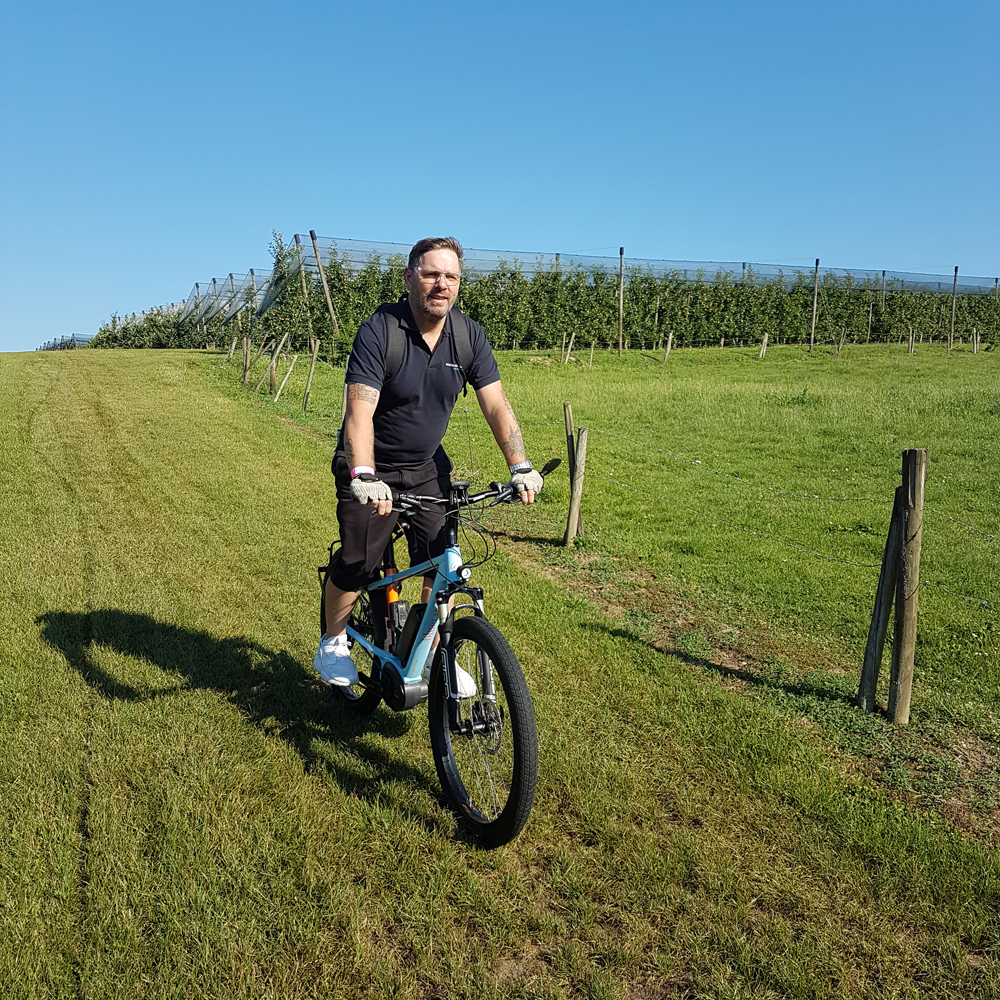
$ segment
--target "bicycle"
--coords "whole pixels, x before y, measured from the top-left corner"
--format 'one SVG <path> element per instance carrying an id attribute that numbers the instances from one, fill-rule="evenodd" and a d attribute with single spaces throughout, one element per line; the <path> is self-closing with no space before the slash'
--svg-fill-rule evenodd
<path id="1" fill-rule="evenodd" d="M 500 630 L 485 618 L 482 588 L 470 586 L 471 570 L 489 559 L 464 564 L 458 544 L 459 527 L 470 528 L 484 538 L 490 534 L 480 523 L 462 512 L 480 504 L 520 503 L 508 484 L 492 483 L 489 489 L 470 496 L 468 481 L 451 482 L 448 499 L 393 493 L 393 510 L 402 513 L 373 580 L 363 589 L 348 622 L 347 633 L 359 678 L 358 685 L 330 689 L 349 711 L 359 715 L 371 714 L 383 700 L 393 711 L 409 711 L 427 701 L 432 753 L 447 803 L 465 829 L 489 848 L 509 843 L 522 829 L 532 808 L 537 781 L 537 738 L 532 699 L 516 656 Z M 446 505 L 446 548 L 443 554 L 398 573 L 393 550 L 408 524 L 405 517 L 427 503 Z M 400 599 L 400 584 L 408 578 L 432 573 L 435 577 L 428 602 L 411 604 Z M 457 670 L 459 665 L 475 680 L 476 693 L 467 699 L 458 697 Z M 336 543 L 330 545 L 330 562 L 319 570 L 321 593 L 321 630 L 325 628 L 325 585 Z M 541 471 L 543 479 L 562 462 L 554 458 Z M 424 680 L 424 668 L 432 656 L 429 679 Z M 461 594 L 470 601 L 451 604 Z M 472 613 L 456 618 L 463 609 Z"/>

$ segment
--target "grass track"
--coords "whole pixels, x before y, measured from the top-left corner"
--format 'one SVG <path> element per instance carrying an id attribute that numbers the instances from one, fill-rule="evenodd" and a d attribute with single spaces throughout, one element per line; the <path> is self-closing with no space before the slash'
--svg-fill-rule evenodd
<path id="1" fill-rule="evenodd" d="M 503 852 L 481 853 L 463 841 L 439 798 L 422 712 L 355 723 L 334 710 L 311 675 L 316 609 L 315 575 L 332 523 L 328 441 L 299 432 L 219 388 L 212 358 L 196 353 L 79 351 L 0 357 L 9 402 L 0 451 L 2 578 L 8 598 L 0 611 L 0 770 L 4 789 L 0 884 L 0 995 L 16 997 L 289 997 L 996 996 L 1000 868 L 994 851 L 905 810 L 773 707 L 725 691 L 677 659 L 654 653 L 579 596 L 526 569 L 506 550 L 480 572 L 492 614 L 519 653 L 536 699 L 543 775 L 534 814 L 522 838 Z M 555 501 L 520 521 L 550 530 Z"/>

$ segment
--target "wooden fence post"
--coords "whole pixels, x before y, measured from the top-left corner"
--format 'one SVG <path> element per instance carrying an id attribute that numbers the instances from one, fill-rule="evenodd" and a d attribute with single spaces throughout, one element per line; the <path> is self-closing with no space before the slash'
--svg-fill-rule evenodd
<path id="1" fill-rule="evenodd" d="M 577 536 L 582 534 L 582 496 L 584 480 L 587 443 L 587 428 L 581 428 L 578 435 L 575 458 L 573 464 L 572 485 L 569 512 L 563 546 L 569 546 Z"/>
<path id="2" fill-rule="evenodd" d="M 265 335 L 262 339 L 262 342 L 249 364 L 245 381 L 245 385 L 248 382 L 250 370 L 254 367 L 262 354 L 266 351 L 269 344 Z M 273 340 L 269 343 L 273 345 L 274 341 Z M 258 383 L 257 389 L 259 390 L 260 386 Z"/>
<path id="3" fill-rule="evenodd" d="M 902 536 L 896 592 L 896 608 L 888 712 L 891 721 L 897 725 L 906 725 L 909 721 L 917 622 L 923 503 L 928 457 L 928 449 L 909 449 L 903 452 L 901 496 L 902 504 Z"/>
<path id="4" fill-rule="evenodd" d="M 575 439 L 576 435 L 571 403 L 567 400 L 564 404 L 564 412 L 570 481 L 573 482 L 576 472 L 578 443 Z M 576 535 L 583 535 L 582 511 L 577 516 Z"/>
<path id="5" fill-rule="evenodd" d="M 815 343 L 815 332 L 817 320 L 818 304 L 818 274 L 820 261 L 818 257 L 815 261 L 814 278 L 814 288 L 811 325 L 810 344 L 809 350 L 812 351 Z"/>
<path id="6" fill-rule="evenodd" d="M 296 354 L 292 359 L 291 363 L 273 401 L 277 402 L 288 380 L 297 361 L 298 355 Z"/>
<path id="7" fill-rule="evenodd" d="M 575 472 L 575 442 L 574 444 L 575 433 L 574 422 L 571 403 L 568 401 L 564 401 L 564 415 L 566 439 L 568 455 L 569 475 L 572 483 Z"/>
<path id="8" fill-rule="evenodd" d="M 568 349 L 566 351 L 565 355 L 563 359 L 563 364 L 568 363 L 575 339 L 575 329 L 571 335 Z"/>
<path id="9" fill-rule="evenodd" d="M 271 374 L 271 387 L 273 391 L 273 386 L 274 368 L 277 359 L 290 333 L 286 332 L 281 341 L 277 345 L 273 353 L 270 363 L 254 389 L 255 394 L 259 391 L 265 379 Z"/>
<path id="10" fill-rule="evenodd" d="M 673 332 L 672 328 L 668 333 L 668 337 L 663 360 L 663 363 L 666 364 L 672 347 Z"/>
<path id="11" fill-rule="evenodd" d="M 884 550 L 872 617 L 865 651 L 863 667 L 856 702 L 860 708 L 869 713 L 874 711 L 877 687 L 889 617 L 897 580 L 902 534 L 902 487 L 896 489 L 886 544 Z"/>
<path id="12" fill-rule="evenodd" d="M 320 347 L 320 341 L 317 337 L 313 343 L 312 357 L 308 376 L 306 386 L 303 397 L 302 405 L 303 413 L 307 412 L 307 407 L 319 351 Z"/>
<path id="13" fill-rule="evenodd" d="M 624 247 L 620 247 L 620 265 L 619 288 L 618 317 L 618 329 L 619 335 L 618 352 L 618 356 L 622 357 L 623 335 L 623 302 L 624 280 Z"/>
<path id="14" fill-rule="evenodd" d="M 954 335 L 956 312 L 957 284 L 959 268 L 956 264 L 954 271 L 953 291 L 952 293 L 950 326 L 948 342 L 948 354 L 951 354 L 954 339 Z"/>

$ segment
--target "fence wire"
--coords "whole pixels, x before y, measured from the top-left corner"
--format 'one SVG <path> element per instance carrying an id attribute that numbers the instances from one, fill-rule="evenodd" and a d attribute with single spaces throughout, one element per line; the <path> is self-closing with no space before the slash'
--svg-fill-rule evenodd
<path id="1" fill-rule="evenodd" d="M 636 439 L 592 428 L 588 429 L 593 433 L 630 442 L 671 458 L 671 459 L 717 476 L 736 481 L 743 485 L 768 492 L 774 495 L 786 496 L 796 498 L 834 502 L 881 503 L 879 504 L 892 503 L 891 499 L 865 497 L 829 497 L 782 490 L 753 482 L 735 474 L 723 472 L 704 465 L 700 460 L 687 459 Z"/>
<path id="2" fill-rule="evenodd" d="M 921 580 L 920 587 L 927 586 L 959 599 L 966 603 L 977 605 L 987 608 L 994 611 L 1000 610 L 997 606 L 986 600 L 980 598 L 967 596 L 951 590 L 940 585 L 929 581 Z"/>
<path id="3" fill-rule="evenodd" d="M 924 508 L 946 519 L 962 526 L 969 531 L 993 540 L 1000 540 L 1000 536 L 984 531 L 939 510 L 932 507 L 928 506 Z"/>
<path id="4" fill-rule="evenodd" d="M 640 495 L 645 496 L 702 518 L 707 519 L 753 536 L 767 539 L 798 551 L 827 561 L 849 565 L 865 569 L 880 568 L 880 563 L 860 563 L 847 559 L 830 555 L 806 548 L 788 540 L 736 524 L 714 515 L 705 513 L 687 506 L 647 492 L 612 478 L 592 473 L 585 473 L 585 477 L 609 482 Z"/>

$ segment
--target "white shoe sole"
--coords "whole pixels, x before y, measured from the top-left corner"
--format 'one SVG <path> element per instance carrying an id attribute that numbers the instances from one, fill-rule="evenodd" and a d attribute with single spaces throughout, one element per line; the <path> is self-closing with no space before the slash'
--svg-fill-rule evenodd
<path id="1" fill-rule="evenodd" d="M 358 683 L 359 679 L 351 657 L 337 657 L 336 660 L 346 659 L 347 663 L 342 665 L 338 663 L 331 665 L 333 670 L 342 670 L 349 664 L 352 669 L 352 674 L 335 673 L 330 676 L 324 674 L 320 657 L 317 653 L 312 666 L 323 682 L 331 686 L 348 687 Z"/>

